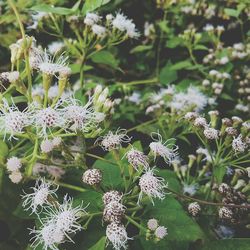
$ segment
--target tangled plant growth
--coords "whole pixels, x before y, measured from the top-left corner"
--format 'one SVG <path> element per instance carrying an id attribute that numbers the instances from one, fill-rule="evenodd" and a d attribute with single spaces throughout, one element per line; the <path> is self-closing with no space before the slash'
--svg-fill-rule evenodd
<path id="1" fill-rule="evenodd" d="M 173 1 L 169 0 L 142 1 L 80 0 L 73 3 L 67 0 L 39 1 L 6 0 L 0 2 L 0 63 L 0 191 L 1 195 L 0 208 L 0 249 L 39 249 L 43 250 L 72 249 L 181 249 L 248 249 L 250 232 L 249 204 L 250 194 L 250 117 L 250 73 L 248 65 L 250 57 L 249 28 L 250 6 L 247 0 L 216 1 L 194 0 Z"/>

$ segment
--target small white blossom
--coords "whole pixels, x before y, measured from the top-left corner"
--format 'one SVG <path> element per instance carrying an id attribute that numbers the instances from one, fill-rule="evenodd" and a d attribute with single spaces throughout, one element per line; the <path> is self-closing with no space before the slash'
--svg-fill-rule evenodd
<path id="1" fill-rule="evenodd" d="M 178 146 L 172 143 L 168 143 L 173 139 L 170 139 L 163 143 L 162 140 L 162 136 L 158 133 L 154 133 L 154 131 L 151 135 L 151 137 L 154 141 L 155 142 L 151 142 L 149 146 L 154 156 L 154 158 L 155 160 L 158 155 L 162 157 L 163 157 L 164 161 L 169 164 L 171 163 L 174 158 L 178 155 Z M 156 138 L 153 137 L 156 135 Z"/>
<path id="2" fill-rule="evenodd" d="M 23 177 L 22 178 L 22 173 L 19 171 L 14 171 L 10 173 L 9 177 L 10 179 L 13 183 L 17 184 L 21 181 Z"/>
<path id="3" fill-rule="evenodd" d="M 108 225 L 106 231 L 106 235 L 108 239 L 112 244 L 115 250 L 119 250 L 122 248 L 126 249 L 127 247 L 127 242 L 130 238 L 127 235 L 126 229 L 124 225 L 118 223 L 112 222 L 112 223 Z"/>
<path id="4" fill-rule="evenodd" d="M 211 140 L 218 139 L 219 137 L 219 131 L 213 128 L 210 128 L 208 127 L 204 129 L 204 134 L 206 138 Z"/>
<path id="5" fill-rule="evenodd" d="M 155 236 L 159 239 L 163 239 L 164 237 L 168 235 L 167 228 L 166 228 L 163 226 L 159 226 L 155 231 Z"/>
<path id="6" fill-rule="evenodd" d="M 109 133 L 104 136 L 100 137 L 96 140 L 96 144 L 98 141 L 100 145 L 105 151 L 111 151 L 111 150 L 120 148 L 122 142 L 127 143 L 131 141 L 131 137 L 128 136 L 127 133 L 126 129 L 116 129 L 118 130 L 114 133 L 111 131 L 107 132 Z"/>
<path id="7" fill-rule="evenodd" d="M 8 159 L 6 164 L 7 166 L 7 170 L 11 172 L 16 171 L 18 171 L 22 166 L 21 159 L 20 159 L 16 157 L 12 157 Z"/>
<path id="8" fill-rule="evenodd" d="M 92 27 L 92 32 L 98 36 L 99 37 L 104 37 L 106 33 L 106 28 L 100 25 L 94 24 Z"/>
<path id="9" fill-rule="evenodd" d="M 3 98 L 3 104 L 0 108 L 0 130 L 4 135 L 4 141 L 7 134 L 11 135 L 10 136 L 9 139 L 13 138 L 16 139 L 14 134 L 23 133 L 23 129 L 29 125 L 30 125 L 30 122 L 28 117 L 29 113 L 28 114 L 27 110 L 21 111 L 16 107 L 14 103 L 10 106 L 5 98 Z"/>
<path id="10" fill-rule="evenodd" d="M 119 202 L 115 201 L 112 201 L 106 205 L 103 212 L 103 220 L 106 222 L 110 222 L 108 223 L 115 222 L 121 222 L 122 218 L 124 217 L 125 211 L 125 206 L 123 205 Z"/>
<path id="11" fill-rule="evenodd" d="M 196 192 L 198 188 L 198 185 L 196 184 L 188 184 L 184 183 L 183 186 L 183 193 L 185 194 L 189 194 L 187 195 L 193 196 Z"/>
<path id="12" fill-rule="evenodd" d="M 122 194 L 119 192 L 115 190 L 111 190 L 111 191 L 105 193 L 102 198 L 103 202 L 105 206 L 111 202 L 113 201 L 120 202 L 122 198 Z"/>
<path id="13" fill-rule="evenodd" d="M 147 223 L 148 230 L 149 229 L 152 231 L 156 230 L 156 229 L 158 226 L 158 221 L 155 219 L 149 219 Z"/>
<path id="14" fill-rule="evenodd" d="M 42 141 L 40 146 L 42 153 L 47 153 L 51 152 L 54 148 L 54 145 L 52 140 L 46 139 Z"/>
<path id="15" fill-rule="evenodd" d="M 139 185 L 141 190 L 139 195 L 138 202 L 139 204 L 139 202 L 142 198 L 143 193 L 147 195 L 151 200 L 154 205 L 153 198 L 158 198 L 162 200 L 165 198 L 165 193 L 164 188 L 168 185 L 164 183 L 164 179 L 160 177 L 155 176 L 153 172 L 153 169 L 147 169 L 145 173 L 140 177 L 139 181 Z"/>
<path id="16" fill-rule="evenodd" d="M 101 20 L 101 18 L 98 14 L 94 13 L 87 13 L 85 19 L 84 18 L 84 23 L 89 26 L 92 26 Z"/>
<path id="17" fill-rule="evenodd" d="M 53 42 L 48 45 L 48 49 L 49 53 L 53 55 L 56 54 L 62 50 L 65 45 L 64 42 L 60 41 L 55 41 Z"/>
<path id="18" fill-rule="evenodd" d="M 44 204 L 48 204 L 48 200 L 49 196 L 56 196 L 56 194 L 55 192 L 57 191 L 58 187 L 53 188 L 55 189 L 51 189 L 49 188 L 53 185 L 51 183 L 45 182 L 44 178 L 36 181 L 35 187 L 32 187 L 33 192 L 29 194 L 26 194 L 22 196 L 23 202 L 23 207 L 27 210 L 31 209 L 33 214 L 34 213 L 37 212 L 38 207 L 43 208 Z"/>
<path id="19" fill-rule="evenodd" d="M 35 249 L 40 245 L 42 245 L 42 249 L 45 250 L 49 250 L 49 249 L 53 250 L 57 250 L 59 249 L 57 245 L 64 242 L 65 241 L 63 232 L 59 230 L 57 230 L 56 226 L 52 221 L 51 223 L 44 224 L 42 228 L 37 230 L 33 229 L 30 232 L 30 234 L 34 234 L 34 235 L 31 239 L 31 241 L 33 241 L 31 245 Z"/>

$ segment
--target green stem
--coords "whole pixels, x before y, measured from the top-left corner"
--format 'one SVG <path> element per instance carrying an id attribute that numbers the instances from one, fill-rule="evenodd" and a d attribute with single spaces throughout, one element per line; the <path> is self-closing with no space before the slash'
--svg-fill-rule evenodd
<path id="1" fill-rule="evenodd" d="M 147 231 L 147 229 L 143 227 L 143 226 L 138 223 L 133 219 L 129 216 L 125 215 L 125 218 L 132 224 L 146 233 Z"/>

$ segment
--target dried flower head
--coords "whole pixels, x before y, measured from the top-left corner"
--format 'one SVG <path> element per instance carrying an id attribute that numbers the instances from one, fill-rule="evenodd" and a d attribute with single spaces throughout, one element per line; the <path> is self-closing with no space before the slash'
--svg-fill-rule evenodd
<path id="1" fill-rule="evenodd" d="M 242 153 L 246 150 L 247 146 L 247 145 L 243 140 L 241 133 L 239 136 L 233 139 L 232 143 L 232 147 L 236 154 L 237 153 Z"/>
<path id="2" fill-rule="evenodd" d="M 198 215 L 201 210 L 201 208 L 198 202 L 193 202 L 189 204 L 188 208 L 188 212 L 194 217 Z"/>
<path id="3" fill-rule="evenodd" d="M 125 226 L 119 223 L 112 222 L 112 223 L 107 226 L 106 231 L 106 235 L 108 239 L 112 244 L 115 250 L 119 250 L 122 248 L 126 249 L 127 247 L 127 242 L 130 238 L 127 235 L 126 229 Z"/>
<path id="4" fill-rule="evenodd" d="M 226 207 L 223 207 L 219 209 L 219 217 L 222 219 L 231 219 L 233 215 L 233 213 L 231 209 Z"/>
<path id="5" fill-rule="evenodd" d="M 111 202 L 105 206 L 103 213 L 103 220 L 106 222 L 110 222 L 108 223 L 115 222 L 121 222 L 122 219 L 125 213 L 125 208 L 121 203 L 116 201 L 113 201 Z"/>
<path id="6" fill-rule="evenodd" d="M 54 147 L 53 141 L 48 139 L 46 139 L 42 141 L 40 146 L 42 153 L 48 153 L 52 151 Z"/>
<path id="7" fill-rule="evenodd" d="M 98 169 L 89 169 L 85 171 L 82 177 L 82 181 L 87 184 L 90 185 L 95 185 L 99 184 L 102 180 L 102 174 L 100 170 Z"/>
<path id="8" fill-rule="evenodd" d="M 111 202 L 113 201 L 120 202 L 122 198 L 123 195 L 119 192 L 115 190 L 111 190 L 113 191 L 106 192 L 103 196 L 102 199 L 105 206 Z"/>

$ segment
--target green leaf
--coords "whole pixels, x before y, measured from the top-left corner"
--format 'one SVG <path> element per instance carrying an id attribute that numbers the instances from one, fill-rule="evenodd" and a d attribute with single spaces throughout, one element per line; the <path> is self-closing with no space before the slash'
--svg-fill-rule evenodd
<path id="1" fill-rule="evenodd" d="M 226 172 L 226 168 L 225 167 L 217 166 L 214 168 L 214 175 L 217 181 L 217 183 L 222 183 L 223 178 Z"/>
<path id="2" fill-rule="evenodd" d="M 161 69 L 159 77 L 160 83 L 162 83 L 164 85 L 170 84 L 171 83 L 177 79 L 177 74 L 175 70 L 171 69 L 172 65 L 170 61 Z"/>
<path id="3" fill-rule="evenodd" d="M 223 93 L 220 95 L 220 99 L 221 98 L 225 100 L 235 101 L 234 100 L 232 97 L 225 93 Z"/>
<path id="4" fill-rule="evenodd" d="M 215 250 L 236 250 L 234 249 L 241 250 L 249 250 L 250 243 L 250 239 L 249 238 L 245 238 L 239 239 L 241 238 L 236 238 L 234 239 L 228 239 L 220 240 L 205 242 L 204 246 L 199 250 L 210 250 L 212 249 Z"/>
<path id="5" fill-rule="evenodd" d="M 166 47 L 171 48 L 176 48 L 176 47 L 181 45 L 182 43 L 182 39 L 178 37 L 173 37 L 173 38 L 167 41 L 166 43 Z"/>
<path id="6" fill-rule="evenodd" d="M 137 46 L 130 51 L 131 54 L 141 52 L 147 51 L 152 49 L 153 46 L 151 45 L 139 45 Z"/>
<path id="7" fill-rule="evenodd" d="M 89 250 L 104 250 L 105 248 L 106 241 L 106 237 L 104 235 L 96 244 L 88 249 Z"/>
<path id="8" fill-rule="evenodd" d="M 1 139 L 0 142 L 0 158 L 3 159 L 7 157 L 9 152 L 9 149 L 6 143 Z"/>
<path id="9" fill-rule="evenodd" d="M 177 178 L 175 172 L 170 170 L 159 170 L 155 173 L 157 173 L 157 175 L 163 177 L 168 184 L 169 188 L 175 191 L 179 192 L 181 191 L 181 187 L 180 183 Z"/>
<path id="10" fill-rule="evenodd" d="M 31 211 L 28 211 L 24 210 L 23 206 L 22 208 L 22 203 L 19 203 L 15 210 L 13 211 L 13 215 L 14 215 L 19 218 L 24 219 L 36 219 L 36 216 L 33 214 L 32 216 Z"/>
<path id="11" fill-rule="evenodd" d="M 187 61 L 182 61 L 175 64 L 170 67 L 171 70 L 178 70 L 187 68 L 191 66 L 192 66 L 192 64 L 190 60 L 185 60 Z"/>
<path id="12" fill-rule="evenodd" d="M 55 7 L 48 5 L 44 4 L 40 4 L 40 5 L 33 6 L 31 9 L 31 10 L 44 12 L 49 13 L 51 13 L 61 15 L 69 15 L 74 13 L 75 11 L 75 9 L 73 8 Z"/>
<path id="13" fill-rule="evenodd" d="M 208 48 L 206 46 L 199 44 L 200 45 L 196 45 L 194 48 L 194 50 L 204 50 L 208 51 Z"/>
<path id="14" fill-rule="evenodd" d="M 87 14 L 85 13 L 91 12 L 104 5 L 110 2 L 112 0 L 86 0 L 83 7 L 82 12 L 85 16 Z"/>
<path id="15" fill-rule="evenodd" d="M 163 201 L 156 200 L 154 206 L 152 205 L 148 206 L 146 209 L 144 217 L 145 217 L 145 223 L 150 218 L 155 218 L 159 221 L 160 225 L 164 226 L 168 228 L 168 235 L 165 240 L 159 241 L 156 246 L 160 247 L 153 247 L 150 249 L 186 249 L 186 242 L 193 242 L 200 239 L 204 239 L 204 235 L 198 224 L 191 218 L 187 214 L 184 210 L 180 203 L 173 197 L 168 193 Z M 175 248 L 169 248 L 170 242 L 177 244 Z"/>
<path id="16" fill-rule="evenodd" d="M 224 11 L 228 16 L 236 17 L 237 18 L 239 16 L 240 12 L 241 11 L 229 8 L 225 8 Z"/>
<path id="17" fill-rule="evenodd" d="M 115 69 L 119 68 L 118 67 L 118 62 L 113 55 L 114 54 L 112 54 L 108 51 L 103 50 L 103 51 L 98 52 L 92 56 L 91 57 L 91 58 L 94 63 L 103 64 L 110 66 Z"/>

